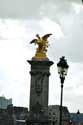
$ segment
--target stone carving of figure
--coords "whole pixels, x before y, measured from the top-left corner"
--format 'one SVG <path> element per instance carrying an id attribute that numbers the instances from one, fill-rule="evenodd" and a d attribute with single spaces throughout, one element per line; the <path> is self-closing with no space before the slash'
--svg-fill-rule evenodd
<path id="1" fill-rule="evenodd" d="M 43 87 L 42 89 L 43 85 L 44 75 L 41 73 L 39 73 L 36 78 L 35 83 L 35 89 L 38 96 L 40 96 L 40 95 L 42 92 Z"/>

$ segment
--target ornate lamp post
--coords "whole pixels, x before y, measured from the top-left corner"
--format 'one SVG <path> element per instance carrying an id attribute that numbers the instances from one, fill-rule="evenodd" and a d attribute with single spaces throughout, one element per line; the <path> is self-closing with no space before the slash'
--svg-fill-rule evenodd
<path id="1" fill-rule="evenodd" d="M 57 65 L 58 71 L 58 72 L 60 75 L 61 89 L 61 93 L 60 106 L 60 112 L 59 125 L 62 125 L 62 108 L 63 94 L 63 86 L 65 78 L 65 77 L 67 74 L 68 69 L 69 67 L 66 61 L 64 56 L 63 55 L 60 59 L 60 60 Z"/>

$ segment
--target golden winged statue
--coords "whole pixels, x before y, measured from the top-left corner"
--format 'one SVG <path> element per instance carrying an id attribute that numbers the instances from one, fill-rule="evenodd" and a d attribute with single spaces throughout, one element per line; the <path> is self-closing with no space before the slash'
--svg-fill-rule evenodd
<path id="1" fill-rule="evenodd" d="M 33 39 L 30 43 L 32 44 L 33 42 L 36 46 L 37 43 L 38 47 L 36 50 L 36 53 L 34 57 L 32 58 L 47 58 L 46 54 L 48 46 L 48 40 L 47 40 L 50 35 L 53 35 L 51 33 L 49 34 L 47 34 L 42 37 L 39 36 L 39 34 L 36 34 L 37 39 Z"/>

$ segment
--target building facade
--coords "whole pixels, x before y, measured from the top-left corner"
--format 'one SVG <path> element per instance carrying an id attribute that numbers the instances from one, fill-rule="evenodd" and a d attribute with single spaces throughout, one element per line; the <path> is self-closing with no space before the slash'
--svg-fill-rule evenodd
<path id="1" fill-rule="evenodd" d="M 48 109 L 48 113 L 50 121 L 51 121 L 51 125 L 59 125 L 59 118 L 60 110 L 60 106 L 58 105 L 49 105 Z M 70 114 L 67 108 L 68 107 L 62 107 L 62 124 L 65 125 L 69 125 L 70 118 Z"/>
<path id="2" fill-rule="evenodd" d="M 5 97 L 1 96 L 0 99 L 0 109 L 7 109 L 7 106 L 12 104 L 12 99 L 6 99 Z"/>
<path id="3" fill-rule="evenodd" d="M 6 108 L 8 109 L 0 109 L 0 125 L 27 125 L 26 121 L 28 117 L 29 113 L 27 108 L 23 107 L 18 107 L 11 105 L 10 105 Z M 69 112 L 67 107 L 63 107 L 62 110 L 62 125 L 83 125 L 83 113 L 78 112 L 76 113 L 71 113 Z M 58 105 L 49 105 L 48 108 L 48 112 L 49 124 L 47 123 L 49 125 L 59 125 L 59 120 L 60 106 Z M 43 122 L 42 124 L 44 124 Z M 41 118 L 42 120 L 42 117 Z"/>
<path id="4" fill-rule="evenodd" d="M 13 105 L 10 105 L 6 108 L 8 109 L 0 109 L 0 125 L 26 125 L 26 120 L 28 113 L 28 108 L 22 107 L 18 107 L 14 106 L 13 108 Z"/>
<path id="5" fill-rule="evenodd" d="M 71 123 L 70 121 L 71 124 L 69 125 L 83 125 L 83 113 L 80 113 L 78 109 L 77 113 L 70 113 L 71 119 Z"/>

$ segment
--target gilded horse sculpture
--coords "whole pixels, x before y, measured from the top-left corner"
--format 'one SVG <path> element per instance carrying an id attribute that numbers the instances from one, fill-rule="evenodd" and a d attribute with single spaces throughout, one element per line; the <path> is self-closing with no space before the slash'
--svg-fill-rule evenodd
<path id="1" fill-rule="evenodd" d="M 37 43 L 38 47 L 36 50 L 36 53 L 34 57 L 32 58 L 47 58 L 46 54 L 48 46 L 48 41 L 47 40 L 50 35 L 53 35 L 51 34 L 47 34 L 42 37 L 39 36 L 39 34 L 36 34 L 37 39 L 33 39 L 30 43 L 32 44 L 33 42 L 36 46 Z"/>

